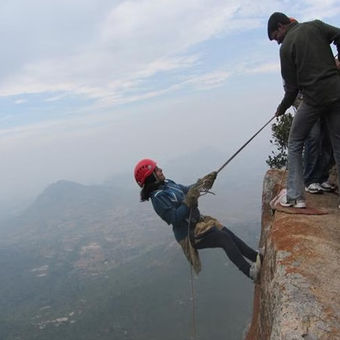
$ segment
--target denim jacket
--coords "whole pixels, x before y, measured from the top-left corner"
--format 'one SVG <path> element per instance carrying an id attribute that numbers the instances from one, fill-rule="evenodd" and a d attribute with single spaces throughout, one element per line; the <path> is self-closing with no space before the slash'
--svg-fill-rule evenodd
<path id="1" fill-rule="evenodd" d="M 175 183 L 173 180 L 166 179 L 162 185 L 156 190 L 151 193 L 151 199 L 154 210 L 167 224 L 172 225 L 174 234 L 177 241 L 183 240 L 188 234 L 188 227 L 190 208 L 183 203 L 184 198 L 190 187 Z M 193 208 L 192 215 L 192 222 L 198 221 L 200 216 L 199 210 L 197 208 Z"/>

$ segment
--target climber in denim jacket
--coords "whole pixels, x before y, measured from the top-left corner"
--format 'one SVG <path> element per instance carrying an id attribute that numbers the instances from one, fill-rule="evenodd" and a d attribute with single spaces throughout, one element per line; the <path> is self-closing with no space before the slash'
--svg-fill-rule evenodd
<path id="1" fill-rule="evenodd" d="M 152 204 L 155 211 L 167 224 L 172 225 L 174 234 L 177 242 L 181 245 L 185 255 L 197 274 L 201 269 L 201 265 L 198 252 L 199 249 L 210 248 L 223 248 L 230 260 L 247 276 L 255 282 L 259 280 L 259 274 L 261 266 L 262 255 L 250 247 L 217 220 L 209 216 L 205 216 L 201 215 L 198 206 L 198 199 L 200 195 L 200 187 L 209 190 L 212 186 L 217 175 L 216 171 L 211 173 L 201 179 L 196 183 L 190 186 L 185 186 L 165 178 L 162 169 L 157 166 L 156 162 L 150 159 L 144 159 L 137 163 L 134 172 L 135 178 L 138 184 L 141 188 L 141 200 L 144 201 L 151 199 Z"/>

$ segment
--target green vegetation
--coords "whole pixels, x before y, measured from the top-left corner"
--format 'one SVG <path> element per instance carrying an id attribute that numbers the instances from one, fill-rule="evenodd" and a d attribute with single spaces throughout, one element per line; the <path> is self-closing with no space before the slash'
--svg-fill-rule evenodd
<path id="1" fill-rule="evenodd" d="M 276 123 L 273 123 L 272 128 L 272 138 L 269 142 L 275 147 L 271 154 L 266 161 L 270 168 L 275 168 L 279 169 L 287 167 L 287 155 L 288 143 L 289 131 L 292 123 L 293 117 L 291 113 L 288 113 L 281 116 L 276 119 Z"/>

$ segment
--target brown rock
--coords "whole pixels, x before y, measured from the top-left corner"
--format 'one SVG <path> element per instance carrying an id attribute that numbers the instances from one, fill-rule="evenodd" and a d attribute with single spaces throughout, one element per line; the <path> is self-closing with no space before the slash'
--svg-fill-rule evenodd
<path id="1" fill-rule="evenodd" d="M 263 190 L 262 227 L 260 246 L 265 245 L 265 255 L 261 275 L 261 283 L 255 287 L 253 314 L 252 321 L 246 337 L 247 340 L 255 340 L 278 339 L 282 340 L 305 339 L 340 339 L 340 212 L 337 195 L 330 193 L 319 195 L 307 195 L 307 205 L 328 210 L 328 215 L 304 215 L 288 214 L 276 211 L 273 215 L 268 203 L 283 186 L 285 173 L 277 170 L 269 170 L 265 176 Z"/>

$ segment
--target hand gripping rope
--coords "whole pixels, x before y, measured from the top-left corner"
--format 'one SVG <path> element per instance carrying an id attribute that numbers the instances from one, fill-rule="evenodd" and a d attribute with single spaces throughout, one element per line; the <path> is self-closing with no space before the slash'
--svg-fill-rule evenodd
<path id="1" fill-rule="evenodd" d="M 267 122 L 245 143 L 216 171 L 218 173 L 217 174 L 223 170 L 245 147 L 268 125 L 269 125 L 276 116 L 275 114 L 271 119 Z M 196 339 L 196 332 L 195 303 L 195 299 L 193 279 L 193 276 L 192 267 L 190 263 L 191 286 L 192 300 L 192 325 L 193 325 L 191 338 L 194 340 Z M 192 213 L 192 208 L 190 208 L 190 211 L 188 225 L 188 233 L 187 237 L 188 239 L 189 247 L 193 247 L 190 241 L 190 229 Z M 206 189 L 203 188 L 204 184 L 203 182 L 199 182 L 196 184 L 202 195 L 209 193 L 211 193 Z"/>

